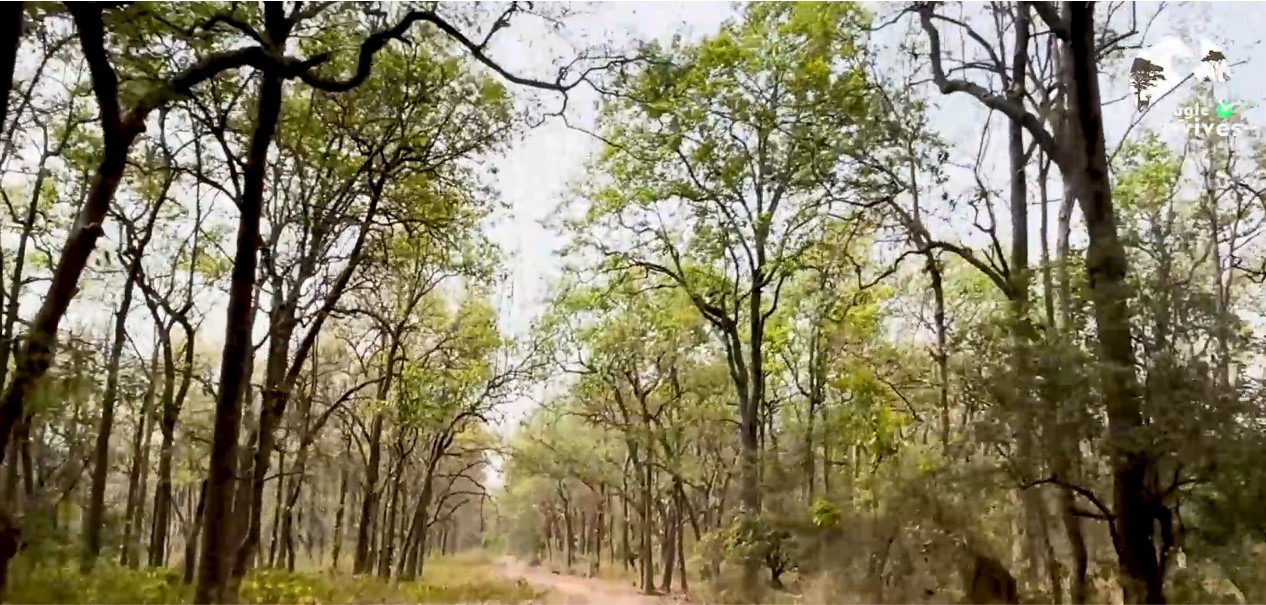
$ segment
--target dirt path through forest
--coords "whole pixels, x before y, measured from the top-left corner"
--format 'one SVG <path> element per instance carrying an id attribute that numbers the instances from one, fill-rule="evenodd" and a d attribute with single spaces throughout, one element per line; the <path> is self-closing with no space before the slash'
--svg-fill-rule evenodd
<path id="1" fill-rule="evenodd" d="M 546 602 L 573 605 L 587 604 L 620 605 L 666 605 L 678 602 L 669 597 L 644 595 L 632 587 L 596 578 L 587 578 L 553 573 L 547 569 L 529 566 L 512 558 L 502 558 L 499 563 L 502 572 L 510 579 L 522 580 L 548 593 L 545 598 Z"/>

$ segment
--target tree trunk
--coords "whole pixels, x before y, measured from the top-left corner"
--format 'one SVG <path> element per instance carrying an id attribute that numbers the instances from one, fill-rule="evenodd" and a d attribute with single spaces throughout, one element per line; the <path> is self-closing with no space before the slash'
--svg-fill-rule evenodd
<path id="1" fill-rule="evenodd" d="M 1013 356 L 1014 387 L 1013 406 L 1032 397 L 1032 371 L 1028 349 L 1034 335 L 1029 323 L 1029 275 L 1027 158 L 1024 142 L 1024 128 L 1020 120 L 1012 119 L 1009 123 L 1008 149 L 1010 169 L 1010 208 L 1012 237 L 1010 266 Z M 1038 490 L 1028 489 L 1021 494 L 1024 505 L 1026 554 L 1029 561 L 1026 577 L 1034 584 L 1038 581 L 1044 557 L 1053 552 L 1046 531 L 1047 526 L 1045 505 Z M 1016 9 L 1012 70 L 1008 92 L 1012 102 L 1022 105 L 1025 91 L 1030 34 L 1029 7 L 1017 4 Z M 1017 449 L 1026 476 L 1032 473 L 1026 469 L 1036 467 L 1036 449 L 1033 442 L 1036 427 L 1031 414 L 1021 410 L 1015 423 L 1019 441 Z"/>
<path id="2" fill-rule="evenodd" d="M 275 504 L 273 514 L 268 562 L 269 567 L 276 567 L 278 548 L 281 537 L 281 524 L 282 510 L 286 507 L 282 504 L 286 501 L 285 481 L 279 476 L 276 483 Z M 285 468 L 285 451 L 278 449 L 278 472 L 283 472 Z"/>
<path id="3" fill-rule="evenodd" d="M 1050 229 L 1048 184 L 1050 161 L 1039 149 L 1038 158 L 1039 170 L 1038 183 L 1041 208 L 1040 223 L 1040 252 L 1044 309 L 1047 329 L 1053 332 L 1056 328 L 1055 293 L 1050 246 Z"/>
<path id="4" fill-rule="evenodd" d="M 1060 327 L 1065 338 L 1070 338 L 1076 328 L 1072 324 L 1072 288 L 1069 268 L 1071 220 L 1077 195 L 1073 180 L 1066 176 L 1063 180 L 1063 196 L 1058 213 L 1056 255 L 1055 263 L 1058 273 L 1058 294 L 1048 290 L 1048 298 L 1058 298 L 1059 306 Z M 1071 602 L 1075 605 L 1085 604 L 1090 595 L 1087 575 L 1089 558 L 1081 518 L 1076 513 L 1076 495 L 1070 488 L 1062 487 L 1059 496 L 1061 516 L 1073 563 L 1069 584 Z M 1054 443 L 1053 474 L 1071 483 L 1078 480 L 1075 468 L 1080 455 L 1077 444 Z M 1073 115 L 1065 105 L 1055 116 L 1060 138 L 1073 141 Z M 1066 104 L 1070 103 L 1068 86 L 1071 81 L 1071 65 L 1065 52 L 1057 56 L 1057 71 L 1065 89 Z M 1057 409 L 1057 424 L 1064 422 L 1064 414 L 1059 414 Z M 1050 321 L 1054 324 L 1053 314 Z"/>
<path id="5" fill-rule="evenodd" d="M 84 549 L 80 570 L 85 574 L 92 569 L 100 552 L 106 488 L 110 461 L 109 441 L 113 430 L 115 405 L 118 398 L 119 376 L 122 352 L 127 336 L 126 321 L 131 308 L 136 283 L 141 271 L 141 253 L 150 236 L 147 232 L 130 262 L 121 298 L 116 312 L 113 338 L 107 362 L 106 384 L 101 403 L 101 415 L 95 443 L 89 502 L 84 514 Z M 142 416 L 138 433 L 143 431 L 148 419 Z M 157 206 L 162 204 L 162 199 L 152 202 Z M 151 374 L 157 374 L 155 366 L 151 366 Z M 130 543 L 125 539 L 125 549 L 130 548 Z M 152 399 L 152 388 L 146 399 Z M 148 231 L 152 231 L 152 222 Z"/>
<path id="6" fill-rule="evenodd" d="M 5 100 L 0 105 L 0 131 L 2 131 L 7 119 L 7 109 L 9 96 L 12 89 L 13 77 L 24 19 L 24 2 L 14 2 L 4 6 L 0 13 L 0 47 L 0 99 Z M 4 582 L 0 579 L 0 586 L 4 586 Z"/>
<path id="7" fill-rule="evenodd" d="M 9 449 L 15 426 L 25 418 L 25 398 L 32 388 L 47 372 L 53 360 L 52 348 L 62 319 L 72 299 L 77 294 L 79 280 L 103 231 L 102 225 L 124 172 L 129 149 L 144 127 L 145 114 L 132 113 L 125 124 L 112 123 L 103 137 L 104 147 L 101 162 L 91 182 L 87 196 L 63 245 L 44 298 L 27 331 L 23 345 L 16 357 L 13 376 L 0 400 L 0 464 Z M 111 69 L 108 74 L 100 68 L 107 60 L 104 55 L 104 29 L 99 8 L 80 6 L 70 7 L 75 19 L 77 31 L 92 71 L 94 87 L 99 87 L 103 97 L 114 98 L 118 82 Z M 0 594 L 2 594 L 11 556 L 6 549 L 0 548 Z M 4 87 L 11 89 L 11 68 L 8 75 L 0 75 L 0 81 L 9 81 Z M 0 46 L 16 45 L 16 41 L 4 40 Z M 8 24 L 15 20 L 0 19 Z M 16 7 L 5 10 L 21 10 Z"/>
<path id="8" fill-rule="evenodd" d="M 46 167 L 52 150 L 47 147 L 36 167 L 37 172 L 14 256 L 14 266 L 6 301 L 16 301 L 20 299 L 25 267 L 27 248 L 34 234 L 34 225 L 39 213 L 41 195 L 46 176 L 49 172 Z M 13 332 L 18 320 L 19 305 L 11 302 L 6 307 L 0 342 L 0 386 L 6 384 L 12 354 L 18 349 L 18 339 Z M 17 490 L 20 462 L 16 453 L 22 444 L 16 440 L 12 447 L 15 454 L 5 468 L 4 495 L 4 502 L 17 510 L 18 495 Z M 14 431 L 25 435 L 28 429 L 25 422 L 16 427 Z M 20 3 L 14 3 L 19 5 L 19 24 L 21 19 Z M 0 109 L 1 116 L 4 109 Z"/>
<path id="9" fill-rule="evenodd" d="M 339 568 L 339 560 L 341 552 L 344 530 L 343 525 L 345 512 L 346 498 L 348 490 L 348 474 L 345 466 L 341 466 L 340 470 L 339 491 L 338 504 L 336 508 L 333 533 L 332 568 L 337 572 Z"/>
<path id="10" fill-rule="evenodd" d="M 265 387 L 262 394 L 258 428 L 258 440 L 253 456 L 250 485 L 249 511 L 246 517 L 246 531 L 245 540 L 237 551 L 232 572 L 234 578 L 242 578 L 251 565 L 260 544 L 262 529 L 262 513 L 264 490 L 267 474 L 276 445 L 276 431 L 279 426 L 286 406 L 288 394 L 284 383 L 290 355 L 290 342 L 293 335 L 294 311 L 284 303 L 280 280 L 275 280 L 273 296 L 269 340 L 269 349 L 266 356 Z"/>
<path id="11" fill-rule="evenodd" d="M 1092 5 L 1084 2 L 1066 2 L 1071 60 L 1074 123 L 1071 156 L 1081 160 L 1075 183 L 1089 241 L 1086 257 L 1086 268 L 1097 330 L 1102 388 L 1108 416 L 1109 446 L 1113 451 L 1112 459 L 1114 523 L 1118 537 L 1119 579 L 1126 603 L 1164 603 L 1163 576 L 1153 539 L 1159 504 L 1153 502 L 1147 483 L 1153 471 L 1153 461 L 1139 433 L 1144 425 L 1127 302 L 1128 263 L 1116 226 L 1105 148 Z"/>
<path id="12" fill-rule="evenodd" d="M 379 468 L 381 464 L 381 444 L 384 418 L 381 412 L 375 414 L 370 431 L 369 448 L 360 516 L 357 532 L 353 571 L 357 574 L 372 572 L 372 553 L 373 522 L 377 515 Z M 401 345 L 398 333 L 382 336 L 389 340 L 388 351 L 382 378 L 378 388 L 377 398 L 382 401 L 389 395 L 397 353 Z"/>
<path id="13" fill-rule="evenodd" d="M 675 504 L 665 506 L 663 541 L 661 547 L 661 558 L 663 562 L 663 574 L 661 584 L 661 591 L 666 594 L 671 592 L 673 576 L 676 565 L 676 554 L 677 538 L 676 533 L 679 527 L 681 513 Z"/>
<path id="14" fill-rule="evenodd" d="M 564 523 L 564 532 L 563 537 L 565 541 L 564 546 L 566 568 L 570 574 L 574 564 L 574 540 L 573 519 L 570 504 L 566 498 L 562 498 L 562 511 Z M 560 487 L 560 497 L 564 489 Z"/>
<path id="15" fill-rule="evenodd" d="M 630 458 L 626 457 L 624 471 L 621 475 L 622 487 L 622 491 L 620 496 L 622 509 L 621 523 L 622 527 L 622 545 L 621 550 L 623 566 L 626 571 L 632 566 L 633 558 L 631 547 L 628 475 L 630 471 Z"/>
<path id="16" fill-rule="evenodd" d="M 401 500 L 401 491 L 403 476 L 403 468 L 405 463 L 404 432 L 399 430 L 393 447 L 390 495 L 387 513 L 387 519 L 383 535 L 381 553 L 378 563 L 378 575 L 383 578 L 389 578 L 395 553 L 396 529 L 397 520 L 400 515 L 400 508 L 404 506 Z"/>
<path id="17" fill-rule="evenodd" d="M 136 503 L 132 518 L 129 523 L 134 530 L 134 537 L 130 537 L 126 544 L 126 549 L 140 549 L 142 541 L 140 539 L 146 505 L 146 496 L 148 492 L 149 464 L 149 457 L 152 444 L 152 420 L 154 416 L 153 404 L 154 398 L 151 394 L 146 400 L 146 405 L 143 414 L 142 425 L 143 423 L 142 440 L 138 453 L 141 471 L 138 477 Z M 141 559 L 138 553 L 131 557 L 128 563 L 128 567 L 135 569 L 139 566 Z"/>
<path id="18" fill-rule="evenodd" d="M 384 418 L 381 413 L 376 413 L 373 419 L 370 434 L 369 453 L 367 462 L 360 518 L 357 530 L 354 564 L 354 573 L 358 574 L 370 572 L 371 566 L 372 548 L 370 544 L 373 528 L 373 521 L 377 513 L 378 496 L 377 489 L 381 452 L 381 441 Z M 387 372 L 391 371 L 388 367 Z"/>
<path id="19" fill-rule="evenodd" d="M 158 360 L 158 350 L 155 350 L 150 361 L 151 377 L 138 413 L 138 423 L 132 439 L 132 457 L 128 475 L 127 498 L 125 508 L 123 546 L 120 561 L 120 565 L 129 566 L 133 564 L 133 534 L 140 531 L 139 526 L 133 526 L 139 502 L 145 496 L 141 483 L 141 475 L 147 471 L 142 456 L 142 450 L 145 444 L 143 436 L 147 430 L 151 430 L 148 420 L 152 415 L 152 404 L 156 387 L 156 371 Z"/>
<path id="20" fill-rule="evenodd" d="M 197 559 L 199 540 L 205 514 L 205 509 L 208 481 L 203 479 L 200 486 L 198 498 L 194 513 L 191 518 L 192 525 L 185 543 L 183 583 L 188 584 L 193 583 Z"/>
<path id="21" fill-rule="evenodd" d="M 607 538 L 609 561 L 613 566 L 617 559 L 616 554 L 615 512 L 612 506 L 612 496 L 610 491 L 606 491 L 604 497 L 607 514 Z"/>
<path id="22" fill-rule="evenodd" d="M 282 99 L 282 80 L 277 76 L 265 73 L 260 84 L 258 112 L 243 178 L 244 190 L 239 206 L 240 215 L 226 322 L 227 326 L 221 366 L 208 480 L 208 494 L 201 566 L 195 594 L 195 603 L 218 603 L 226 600 L 225 588 L 230 574 L 234 544 L 226 540 L 233 512 L 229 506 L 234 494 L 234 468 L 237 458 L 239 426 L 241 422 L 243 386 L 250 378 L 246 364 L 252 346 L 253 300 L 257 269 L 260 221 L 268 150 L 275 132 Z"/>
<path id="23" fill-rule="evenodd" d="M 426 545 L 428 530 L 431 523 L 429 508 L 433 496 L 435 473 L 442 457 L 451 443 L 451 435 L 436 435 L 431 438 L 428 456 L 424 470 L 417 504 L 409 532 L 406 538 L 401 566 L 398 574 L 400 581 L 412 581 L 419 577 L 422 570 L 424 549 Z"/>
<path id="24" fill-rule="evenodd" d="M 681 524 L 680 514 L 679 516 L 676 537 L 677 559 L 679 567 L 680 589 L 684 595 L 689 595 L 689 590 L 686 568 L 686 557 L 684 547 L 684 531 Z M 683 505 L 685 499 L 682 493 L 678 491 L 679 506 Z"/>
<path id="25" fill-rule="evenodd" d="M 161 437 L 159 463 L 154 501 L 153 524 L 151 529 L 150 550 L 148 564 L 152 567 L 160 567 L 164 565 L 170 521 L 170 511 L 172 504 L 172 481 L 171 477 L 174 442 L 174 433 L 178 406 L 171 389 L 175 370 L 171 354 L 170 338 L 166 335 L 161 335 L 164 358 L 164 390 L 160 423 Z M 189 377 L 185 375 L 182 392 L 187 390 Z M 192 354 L 192 342 L 187 345 Z"/>
<path id="26" fill-rule="evenodd" d="M 641 565 L 642 581 L 642 591 L 646 594 L 654 594 L 654 570 L 651 538 L 653 530 L 652 490 L 654 483 L 653 461 L 648 447 L 648 459 L 642 470 L 643 481 L 641 492 L 640 539 L 640 547 L 639 556 Z"/>
<path id="27" fill-rule="evenodd" d="M 606 507 L 608 502 L 606 486 L 603 482 L 599 490 L 597 502 L 597 507 L 595 521 L 593 525 L 594 537 L 594 546 L 593 550 L 594 564 L 594 574 L 597 575 L 601 568 L 602 550 L 604 538 L 604 532 L 607 522 L 607 516 Z"/>

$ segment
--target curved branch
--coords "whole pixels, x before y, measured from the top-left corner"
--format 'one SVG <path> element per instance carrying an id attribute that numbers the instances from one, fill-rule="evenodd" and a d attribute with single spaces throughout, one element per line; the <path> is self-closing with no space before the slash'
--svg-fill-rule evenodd
<path id="1" fill-rule="evenodd" d="M 1063 169 L 1068 166 L 1066 155 L 1052 134 L 1046 130 L 1039 118 L 1025 109 L 1022 103 L 991 93 L 981 85 L 965 80 L 950 80 L 946 74 L 941 53 L 941 42 L 939 33 L 932 21 L 936 17 L 931 2 L 920 2 L 917 7 L 922 28 L 928 36 L 929 44 L 929 53 L 933 80 L 943 94 L 966 93 L 975 98 L 987 107 L 1000 112 L 1023 126 L 1053 161 Z"/>
<path id="2" fill-rule="evenodd" d="M 370 73 L 375 55 L 392 40 L 402 40 L 405 33 L 418 21 L 430 23 L 446 35 L 467 49 L 474 59 L 489 68 L 501 77 L 513 83 L 534 88 L 559 92 L 566 92 L 586 81 L 591 73 L 635 61 L 637 59 L 624 57 L 613 58 L 604 65 L 591 67 L 571 82 L 564 82 L 567 68 L 560 70 L 559 77 L 552 82 L 519 76 L 508 71 L 486 53 L 486 47 L 494 33 L 507 25 L 502 22 L 509 19 L 509 11 L 503 13 L 487 36 L 480 43 L 473 40 L 431 9 L 409 12 L 394 27 L 371 34 L 361 45 L 355 74 L 344 80 L 323 78 L 305 70 L 297 73 L 297 77 L 309 85 L 327 92 L 340 92 L 352 89 L 364 82 Z M 328 53 L 313 58 L 309 63 L 316 64 L 323 63 L 329 59 Z"/>

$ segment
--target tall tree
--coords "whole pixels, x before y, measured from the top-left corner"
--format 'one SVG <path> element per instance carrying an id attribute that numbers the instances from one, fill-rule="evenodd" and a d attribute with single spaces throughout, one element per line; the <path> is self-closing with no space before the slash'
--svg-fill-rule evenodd
<path id="1" fill-rule="evenodd" d="M 866 59 L 858 33 L 867 19 L 853 4 L 791 6 L 751 5 L 741 18 L 694 46 L 679 42 L 664 50 L 651 45 L 649 65 L 622 77 L 616 85 L 622 94 L 606 106 L 599 133 L 608 147 L 597 165 L 609 180 L 590 192 L 591 201 L 574 225 L 581 230 L 580 245 L 598 250 L 612 267 L 643 270 L 684 291 L 721 340 L 738 400 L 739 431 L 742 448 L 742 503 L 750 519 L 761 513 L 758 434 L 767 404 L 766 326 L 779 305 L 782 285 L 796 272 L 822 221 L 856 201 L 858 176 L 850 159 L 869 150 L 878 136 L 876 121 L 863 118 L 873 99 L 866 85 Z M 749 565 L 749 585 L 755 578 L 755 566 Z"/>

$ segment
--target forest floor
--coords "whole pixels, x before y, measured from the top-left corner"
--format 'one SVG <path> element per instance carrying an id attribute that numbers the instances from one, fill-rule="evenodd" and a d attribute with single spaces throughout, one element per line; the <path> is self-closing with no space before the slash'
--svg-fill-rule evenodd
<path id="1" fill-rule="evenodd" d="M 553 604 L 564 605 L 595 603 L 615 605 L 662 605 L 679 602 L 671 596 L 653 596 L 644 594 L 634 587 L 600 578 L 590 578 L 559 573 L 543 567 L 531 566 L 510 557 L 504 557 L 499 560 L 499 567 L 506 578 L 515 581 L 521 580 L 546 593 L 545 602 Z"/>

